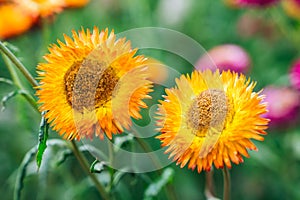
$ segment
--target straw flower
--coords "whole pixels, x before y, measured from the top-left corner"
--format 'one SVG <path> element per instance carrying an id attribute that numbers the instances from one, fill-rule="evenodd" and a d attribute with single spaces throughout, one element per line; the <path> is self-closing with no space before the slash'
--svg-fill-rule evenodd
<path id="1" fill-rule="evenodd" d="M 243 75 L 239 75 L 235 72 L 225 71 L 221 73 L 219 71 L 213 72 L 207 70 L 203 72 L 195 71 L 189 76 L 182 75 L 176 82 L 176 88 L 166 89 L 165 101 L 160 101 L 161 104 L 158 110 L 158 120 L 157 124 L 160 128 L 161 133 L 157 138 L 161 140 L 163 146 L 168 147 L 165 153 L 170 153 L 170 157 L 183 167 L 187 164 L 190 169 L 197 169 L 199 173 L 203 170 L 209 171 L 213 165 L 217 168 L 223 168 L 225 165 L 230 168 L 232 166 L 231 162 L 238 164 L 243 162 L 243 156 L 249 157 L 247 150 L 257 150 L 256 146 L 252 143 L 251 139 L 263 141 L 268 122 L 268 120 L 260 116 L 266 112 L 266 104 L 262 103 L 264 97 L 253 91 L 255 84 L 248 79 Z"/>

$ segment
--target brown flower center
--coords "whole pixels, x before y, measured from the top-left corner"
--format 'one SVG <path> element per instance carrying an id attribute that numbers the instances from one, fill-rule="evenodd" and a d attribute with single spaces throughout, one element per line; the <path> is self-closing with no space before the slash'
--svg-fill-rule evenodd
<path id="1" fill-rule="evenodd" d="M 119 80 L 115 70 L 111 66 L 107 67 L 105 64 L 93 59 L 86 59 L 82 62 L 77 62 L 72 65 L 66 73 L 64 77 L 64 81 L 67 101 L 74 109 L 81 112 L 85 108 L 90 110 L 91 109 L 98 108 L 104 105 L 111 100 L 114 90 Z"/>
<path id="2" fill-rule="evenodd" d="M 212 127 L 218 130 L 223 129 L 225 120 L 228 112 L 228 101 L 225 92 L 221 90 L 215 89 L 210 89 L 202 92 L 195 98 L 193 103 L 188 111 L 188 118 L 187 122 L 189 127 L 195 130 L 194 134 L 200 137 L 205 137 L 209 128 Z"/>

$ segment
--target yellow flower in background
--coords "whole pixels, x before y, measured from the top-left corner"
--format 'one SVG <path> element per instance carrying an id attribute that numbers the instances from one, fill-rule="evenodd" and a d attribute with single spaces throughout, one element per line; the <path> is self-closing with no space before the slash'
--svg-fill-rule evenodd
<path id="1" fill-rule="evenodd" d="M 53 128 L 55 130 L 66 139 L 79 139 L 96 135 L 103 139 L 104 133 L 111 139 L 113 134 L 122 133 L 124 128 L 129 129 L 131 124 L 131 118 L 140 119 L 141 115 L 139 114 L 140 108 L 146 108 L 147 106 L 142 100 L 151 97 L 147 94 L 152 91 L 152 84 L 148 79 L 149 75 L 147 69 L 147 59 L 142 56 L 135 56 L 137 49 L 132 49 L 129 41 L 124 38 L 116 40 L 116 35 L 112 32 L 109 34 L 107 29 L 99 33 L 98 29 L 94 27 L 93 32 L 81 30 L 78 34 L 74 31 L 72 33 L 72 38 L 64 35 L 65 43 L 58 41 L 59 45 L 52 45 L 49 49 L 50 53 L 44 56 L 47 62 L 38 65 L 38 73 L 40 81 L 40 85 L 37 91 L 41 111 L 47 111 L 46 118 Z"/>
<path id="2" fill-rule="evenodd" d="M 252 91 L 256 84 L 248 79 L 243 75 L 228 71 L 220 73 L 219 71 L 213 72 L 208 70 L 203 72 L 194 71 L 191 76 L 182 76 L 176 80 L 177 87 L 166 90 L 165 100 L 160 102 L 158 113 L 158 120 L 157 125 L 160 127 L 161 135 L 157 136 L 161 141 L 163 146 L 168 146 L 166 153 L 170 153 L 170 158 L 172 157 L 183 168 L 188 162 L 188 168 L 194 169 L 197 168 L 198 172 L 210 170 L 213 164 L 217 168 L 221 168 L 225 165 L 230 168 L 232 162 L 236 164 L 243 162 L 243 156 L 250 157 L 246 149 L 257 150 L 256 146 L 251 141 L 251 139 L 262 141 L 265 139 L 261 136 L 266 134 L 265 130 L 269 120 L 260 116 L 266 112 L 266 105 L 262 103 L 263 97 L 257 93 Z"/>
<path id="3" fill-rule="evenodd" d="M 282 1 L 283 7 L 287 15 L 296 19 L 299 19 L 300 21 L 300 0 L 284 0 Z"/>
<path id="4" fill-rule="evenodd" d="M 72 7 L 76 8 L 85 6 L 89 1 L 90 0 L 63 0 L 65 1 L 65 5 L 68 7 Z"/>
<path id="5" fill-rule="evenodd" d="M 27 31 L 32 26 L 36 19 L 36 18 L 32 17 L 29 13 L 24 12 L 21 7 L 16 4 L 12 3 L 7 3 L 0 5 L 0 39 L 3 39 L 18 35 L 23 33 Z"/>

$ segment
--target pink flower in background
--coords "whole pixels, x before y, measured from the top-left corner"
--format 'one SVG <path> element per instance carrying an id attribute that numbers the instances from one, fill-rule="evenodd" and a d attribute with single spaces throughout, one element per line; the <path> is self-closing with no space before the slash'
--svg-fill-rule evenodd
<path id="1" fill-rule="evenodd" d="M 297 116 L 298 116 L 300 103 L 299 99 L 300 97 L 299 92 L 291 88 L 285 87 L 281 87 L 269 86 L 264 89 L 263 93 L 267 97 L 263 100 L 268 103 L 267 107 L 268 111 L 269 112 L 265 114 L 265 117 L 270 119 L 270 126 L 279 125 L 285 125 L 290 123 L 296 120 Z"/>
<path id="2" fill-rule="evenodd" d="M 236 7 L 263 7 L 270 6 L 280 1 L 278 0 L 225 0 L 225 2 L 231 6 Z"/>
<path id="3" fill-rule="evenodd" d="M 223 45 L 217 46 L 210 50 L 197 61 L 196 65 L 196 69 L 201 70 L 209 69 L 214 70 L 218 68 L 222 71 L 223 70 L 230 70 L 243 73 L 247 72 L 250 66 L 251 62 L 250 58 L 248 54 L 244 49 L 239 46 L 232 44 L 227 44 Z"/>
<path id="4" fill-rule="evenodd" d="M 241 5 L 252 6 L 268 6 L 278 2 L 280 0 L 237 0 Z"/>
<path id="5" fill-rule="evenodd" d="M 293 87 L 294 87 L 299 90 L 300 90 L 300 59 L 299 59 L 295 61 L 292 66 L 290 73 L 290 81 Z"/>

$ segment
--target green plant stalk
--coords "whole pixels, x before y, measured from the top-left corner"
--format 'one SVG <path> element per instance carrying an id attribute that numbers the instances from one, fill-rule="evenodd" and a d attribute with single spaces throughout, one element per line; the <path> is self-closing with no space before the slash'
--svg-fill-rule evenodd
<path id="1" fill-rule="evenodd" d="M 37 87 L 38 85 L 38 84 L 34 78 L 32 76 L 27 69 L 13 53 L 4 45 L 2 41 L 0 41 L 0 49 L 15 65 L 21 72 L 33 87 Z"/>
<path id="2" fill-rule="evenodd" d="M 80 152 L 75 142 L 73 140 L 71 143 L 73 148 L 72 148 L 75 155 L 77 159 L 81 165 L 84 171 L 90 176 L 99 192 L 105 200 L 109 200 L 109 196 L 103 187 L 100 183 L 95 175 L 90 172 L 87 162 L 85 158 Z M 0 49 L 11 62 L 15 64 L 15 65 L 29 82 L 32 86 L 33 88 L 37 88 L 38 84 L 26 68 L 14 54 L 0 41 Z M 23 87 L 19 78 L 16 72 L 11 65 L 7 65 L 12 75 L 12 77 L 18 87 Z M 34 102 L 34 106 L 36 110 L 38 110 L 35 101 Z M 32 100 L 28 98 L 25 98 L 31 103 L 32 105 Z"/>
<path id="3" fill-rule="evenodd" d="M 32 106 L 35 110 L 35 111 L 39 112 L 38 108 L 37 110 L 37 105 L 35 100 L 26 90 L 22 84 L 20 79 L 17 73 L 12 65 L 12 63 L 7 56 L 3 54 L 3 59 L 6 64 L 7 67 L 11 75 L 14 85 L 18 87 L 19 89 L 25 91 L 20 94 L 32 105 Z"/>
<path id="4" fill-rule="evenodd" d="M 230 200 L 230 193 L 231 183 L 229 170 L 227 166 L 225 165 L 223 169 L 223 179 L 224 183 L 222 184 L 224 184 L 223 189 L 223 200 Z"/>
<path id="5" fill-rule="evenodd" d="M 213 179 L 213 169 L 214 171 L 213 167 L 211 170 L 205 173 L 205 195 L 207 199 L 210 199 L 215 198 L 214 182 Z"/>
<path id="6" fill-rule="evenodd" d="M 73 152 L 80 164 L 83 169 L 92 180 L 94 182 L 97 189 L 101 195 L 103 199 L 108 200 L 110 199 L 109 195 L 106 191 L 105 189 L 98 180 L 98 179 L 95 174 L 91 173 L 89 167 L 88 163 L 86 159 L 81 153 L 78 148 L 74 140 L 71 141 L 72 147 Z"/>
<path id="7" fill-rule="evenodd" d="M 108 162 L 110 166 L 113 166 L 114 158 L 114 150 L 112 141 L 108 141 L 108 153 L 109 155 Z M 115 173 L 115 169 L 112 167 L 110 168 L 109 169 L 109 174 L 110 172 L 111 179 L 109 187 L 109 192 L 112 189 L 113 185 L 113 178 Z"/>

